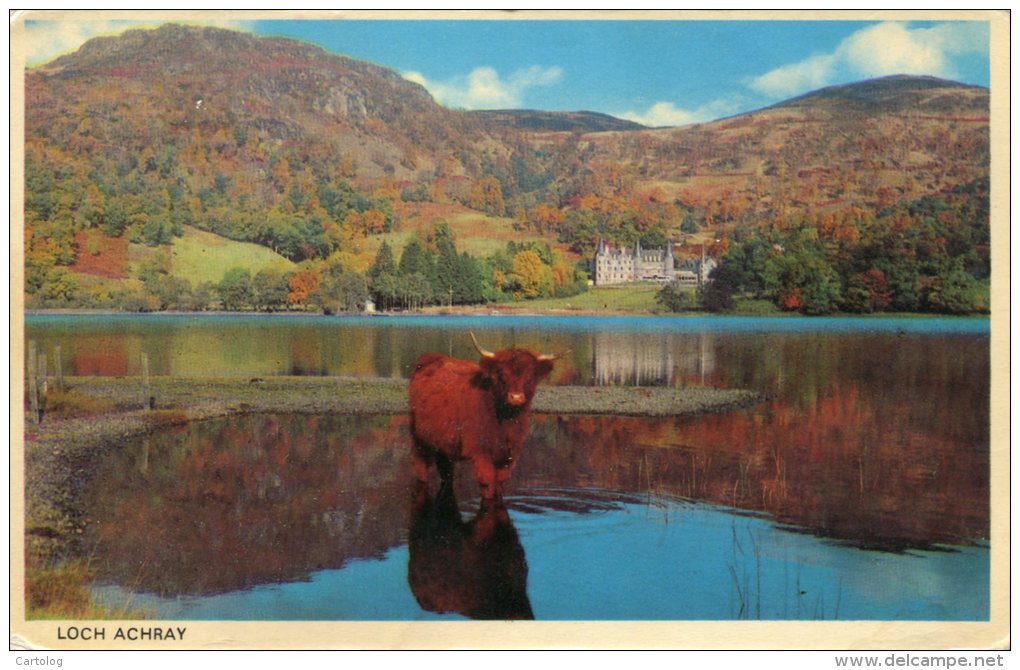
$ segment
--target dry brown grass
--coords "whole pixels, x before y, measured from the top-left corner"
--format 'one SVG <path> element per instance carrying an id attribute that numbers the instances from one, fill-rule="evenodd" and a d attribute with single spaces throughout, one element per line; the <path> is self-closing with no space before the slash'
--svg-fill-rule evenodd
<path id="1" fill-rule="evenodd" d="M 62 391 L 52 388 L 47 391 L 45 413 L 48 418 L 64 419 L 101 414 L 115 409 L 115 404 L 110 400 L 85 394 L 71 390 Z"/>
<path id="2" fill-rule="evenodd" d="M 68 562 L 61 566 L 52 568 L 28 567 L 25 579 L 25 596 L 27 619 L 89 618 L 104 618 L 106 613 L 96 609 L 89 593 L 88 586 L 94 576 L 89 568 L 82 563 Z"/>
<path id="3" fill-rule="evenodd" d="M 185 412 L 178 410 L 153 410 L 142 415 L 142 419 L 148 426 L 157 427 L 179 425 L 188 422 L 188 416 Z"/>
<path id="4" fill-rule="evenodd" d="M 95 578 L 95 572 L 88 564 L 81 561 L 67 561 L 58 565 L 45 567 L 28 566 L 25 577 L 25 595 L 26 619 L 83 619 L 134 619 L 149 618 L 144 611 L 132 609 L 128 606 L 111 610 L 95 603 L 90 592 L 90 586 Z"/>

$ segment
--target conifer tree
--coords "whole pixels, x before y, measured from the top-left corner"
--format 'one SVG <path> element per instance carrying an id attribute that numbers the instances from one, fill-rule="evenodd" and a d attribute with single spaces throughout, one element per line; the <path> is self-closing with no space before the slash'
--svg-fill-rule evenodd
<path id="1" fill-rule="evenodd" d="M 369 277 L 375 281 L 381 274 L 395 274 L 397 270 L 391 247 L 384 240 L 377 253 L 375 260 L 368 273 Z"/>

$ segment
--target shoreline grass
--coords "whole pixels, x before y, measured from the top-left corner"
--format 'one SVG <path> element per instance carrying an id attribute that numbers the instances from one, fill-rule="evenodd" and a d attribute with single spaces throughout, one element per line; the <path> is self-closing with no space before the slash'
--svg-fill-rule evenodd
<path id="1" fill-rule="evenodd" d="M 25 576 L 25 594 L 26 620 L 100 620 L 104 619 L 131 620 L 152 618 L 152 614 L 143 609 L 136 609 L 128 605 L 111 609 L 96 602 L 90 589 L 96 578 L 95 571 L 87 562 L 79 559 L 72 559 L 39 565 L 27 564 Z"/>

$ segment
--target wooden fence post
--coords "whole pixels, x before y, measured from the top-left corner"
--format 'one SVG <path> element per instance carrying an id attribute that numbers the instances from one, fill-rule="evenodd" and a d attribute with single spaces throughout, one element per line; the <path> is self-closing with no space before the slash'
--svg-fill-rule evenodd
<path id="1" fill-rule="evenodd" d="M 39 367 L 37 384 L 38 394 L 38 421 L 41 423 L 46 407 L 48 388 L 47 358 L 45 354 L 38 356 L 38 367 Z"/>
<path id="2" fill-rule="evenodd" d="M 54 360 L 54 366 L 55 384 L 58 391 L 63 392 L 64 390 L 64 384 L 62 366 L 61 346 L 57 345 L 54 350 L 53 356 Z"/>
<path id="3" fill-rule="evenodd" d="M 149 361 L 147 353 L 143 353 L 141 357 L 141 365 L 143 389 L 143 398 L 144 406 L 148 409 L 154 409 L 155 405 L 155 398 L 151 392 L 149 370 Z"/>
<path id="4" fill-rule="evenodd" d="M 28 377 L 27 381 L 27 385 L 30 409 L 30 418 L 37 423 L 40 421 L 39 408 L 39 402 L 37 376 L 38 372 L 37 359 L 37 346 L 35 340 L 29 340 L 27 372 Z"/>

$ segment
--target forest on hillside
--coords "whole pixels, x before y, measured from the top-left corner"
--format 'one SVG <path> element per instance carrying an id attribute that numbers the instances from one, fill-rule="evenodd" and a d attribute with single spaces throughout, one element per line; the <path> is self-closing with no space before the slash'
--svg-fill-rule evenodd
<path id="1" fill-rule="evenodd" d="M 113 162 L 84 175 L 39 159 L 34 149 L 26 162 L 26 289 L 29 307 L 74 307 L 137 310 L 189 309 L 320 310 L 327 312 L 361 309 L 370 296 L 380 309 L 414 309 L 437 304 L 460 305 L 575 294 L 586 289 L 588 265 L 599 238 L 624 246 L 660 248 L 678 236 L 710 228 L 705 212 L 657 192 L 642 196 L 622 183 L 592 186 L 589 174 L 583 196 L 574 192 L 562 202 L 550 195 L 550 185 L 528 182 L 538 172 L 521 165 L 510 175 L 493 168 L 487 177 L 437 189 L 440 179 L 396 189 L 357 190 L 343 174 L 343 164 L 316 180 L 308 164 L 282 157 L 269 162 L 268 188 L 255 189 L 225 169 L 195 193 L 184 179 L 174 179 L 174 157 L 145 150 L 137 161 Z M 727 228 L 708 249 L 722 261 L 713 285 L 696 302 L 677 289 L 678 301 L 663 303 L 669 309 L 697 307 L 718 311 L 732 308 L 734 295 L 768 299 L 780 309 L 810 313 L 891 311 L 978 312 L 987 310 L 990 270 L 987 179 L 932 196 L 877 209 L 854 206 L 817 211 L 709 213 L 726 219 Z M 554 244 L 508 245 L 504 251 L 479 258 L 457 251 L 452 232 L 442 220 L 399 250 L 384 242 L 372 257 L 367 243 L 370 237 L 400 229 L 396 203 L 450 202 L 498 216 L 512 209 L 516 228 L 547 238 Z M 257 243 L 296 263 L 294 272 L 225 268 L 222 282 L 195 286 L 173 271 L 168 246 L 191 225 L 233 240 Z M 126 281 L 90 285 L 79 280 L 102 259 L 115 264 L 106 274 Z M 147 260 L 135 264 L 108 252 L 116 240 L 129 247 L 154 250 Z M 533 187 L 531 191 L 503 186 L 507 181 Z"/>
<path id="2" fill-rule="evenodd" d="M 482 115 L 443 109 L 424 90 L 389 70 L 300 43 L 221 30 L 170 25 L 91 41 L 80 50 L 27 73 L 25 160 L 25 295 L 27 308 L 337 310 L 359 309 L 370 296 L 381 309 L 408 309 L 570 295 L 586 289 L 592 256 L 600 238 L 621 247 L 698 244 L 720 261 L 713 289 L 698 297 L 670 286 L 662 298 L 666 308 L 728 309 L 742 298 L 766 300 L 779 309 L 816 313 L 840 311 L 984 311 L 989 290 L 988 90 L 927 78 L 896 77 L 827 89 L 769 109 L 689 127 L 649 130 L 587 115 L 513 111 Z M 204 257 L 218 272 L 198 279 L 188 274 Z M 222 250 L 208 259 L 195 250 L 201 237 Z M 491 238 L 497 226 L 513 232 L 496 244 L 467 244 Z M 454 234 L 454 217 L 467 214 L 476 222 Z"/>
<path id="3" fill-rule="evenodd" d="M 741 226 L 727 242 L 718 267 L 712 272 L 712 281 L 699 294 L 699 306 L 712 312 L 732 309 L 739 297 L 765 299 L 781 309 L 809 314 L 893 312 L 923 312 L 965 314 L 990 310 L 990 243 L 988 225 L 988 183 L 981 181 L 965 185 L 941 197 L 930 196 L 876 212 L 855 208 L 759 226 Z M 660 294 L 660 303 L 676 312 L 691 307 L 690 301 L 668 289 Z"/>

